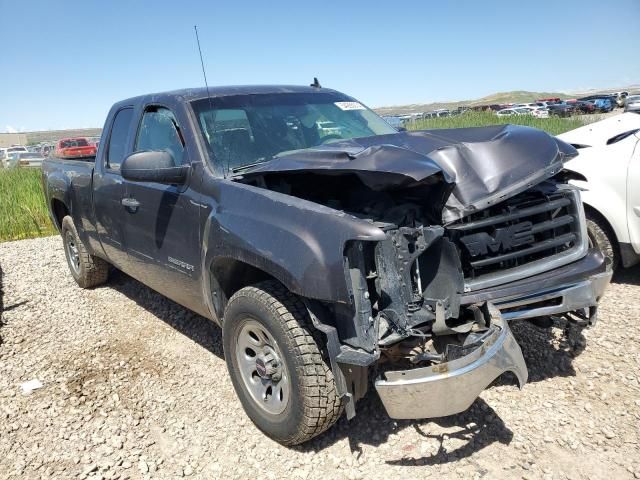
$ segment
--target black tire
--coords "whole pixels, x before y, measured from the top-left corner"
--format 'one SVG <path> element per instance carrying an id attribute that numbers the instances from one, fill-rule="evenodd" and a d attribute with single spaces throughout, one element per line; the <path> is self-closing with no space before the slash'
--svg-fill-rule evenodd
<path id="1" fill-rule="evenodd" d="M 333 375 L 320 349 L 321 341 L 319 334 L 312 326 L 307 309 L 301 300 L 276 281 L 265 281 L 258 284 L 241 289 L 232 296 L 225 311 L 223 326 L 223 343 L 226 362 L 233 385 L 246 413 L 258 428 L 270 437 L 284 445 L 296 445 L 307 441 L 323 432 L 333 425 L 341 415 L 343 408 L 337 392 Z M 278 348 L 279 362 L 287 375 L 288 389 L 288 398 L 281 413 L 269 413 L 252 395 L 244 377 L 238 358 L 238 342 L 243 328 L 249 322 L 265 329 L 275 342 Z M 264 378 L 256 377 L 257 371 L 251 374 L 253 380 L 263 382 Z"/>
<path id="2" fill-rule="evenodd" d="M 593 247 L 599 248 L 605 256 L 611 260 L 611 266 L 614 271 L 618 266 L 620 261 L 617 240 L 609 225 L 598 215 L 588 211 L 586 213 L 589 244 Z"/>
<path id="3" fill-rule="evenodd" d="M 70 272 L 72 276 L 78 285 L 83 288 L 92 288 L 105 283 L 107 281 L 109 270 L 109 264 L 101 258 L 90 255 L 79 237 L 71 216 L 64 216 L 62 223 L 62 227 L 61 231 L 63 240 L 65 254 Z"/>

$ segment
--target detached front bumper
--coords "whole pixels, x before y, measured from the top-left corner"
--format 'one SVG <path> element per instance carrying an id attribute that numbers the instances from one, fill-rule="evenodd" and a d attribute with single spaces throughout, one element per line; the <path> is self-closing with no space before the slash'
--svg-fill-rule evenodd
<path id="1" fill-rule="evenodd" d="M 508 320 L 538 317 L 588 309 L 593 313 L 611 279 L 612 272 L 607 262 L 600 251 L 592 249 L 582 259 L 562 267 L 528 278 L 487 289 L 466 293 L 461 300 L 462 305 L 489 303 L 493 331 L 478 348 L 459 358 L 432 366 L 401 371 L 387 371 L 374 382 L 376 389 L 390 417 L 400 419 L 434 418 L 455 414 L 467 409 L 487 386 L 504 372 L 514 372 L 521 389 L 527 381 L 528 373 L 522 353 L 508 326 Z"/>
<path id="2" fill-rule="evenodd" d="M 467 355 L 445 363 L 411 370 L 385 372 L 374 384 L 390 418 L 402 419 L 433 418 L 455 414 L 466 410 L 486 387 L 504 372 L 514 372 L 521 389 L 527 381 L 528 371 L 521 351 L 506 322 L 501 317 L 499 312 L 493 308 L 491 313 L 493 333 L 485 339 L 483 343 Z"/>

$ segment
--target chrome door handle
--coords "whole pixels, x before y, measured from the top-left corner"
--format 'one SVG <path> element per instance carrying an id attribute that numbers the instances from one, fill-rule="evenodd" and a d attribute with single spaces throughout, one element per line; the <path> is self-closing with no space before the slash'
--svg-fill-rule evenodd
<path id="1" fill-rule="evenodd" d="M 134 198 L 126 197 L 121 200 L 121 204 L 128 210 L 135 212 L 138 208 L 140 206 L 140 202 L 139 202 Z"/>

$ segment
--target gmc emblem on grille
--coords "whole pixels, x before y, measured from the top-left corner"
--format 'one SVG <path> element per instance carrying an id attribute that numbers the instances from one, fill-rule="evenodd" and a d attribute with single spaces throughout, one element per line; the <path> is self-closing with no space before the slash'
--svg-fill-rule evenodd
<path id="1" fill-rule="evenodd" d="M 532 225 L 531 221 L 527 221 L 506 227 L 495 229 L 494 236 L 486 232 L 481 232 L 461 237 L 460 240 L 473 258 L 481 255 L 486 255 L 490 252 L 492 253 L 507 252 L 517 247 L 533 243 L 535 240 L 531 231 Z"/>

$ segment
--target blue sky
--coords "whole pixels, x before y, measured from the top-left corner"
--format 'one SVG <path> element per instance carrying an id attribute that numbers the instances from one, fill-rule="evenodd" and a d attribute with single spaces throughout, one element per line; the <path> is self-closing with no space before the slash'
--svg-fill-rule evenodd
<path id="1" fill-rule="evenodd" d="M 271 83 L 308 84 L 316 75 L 324 85 L 343 91 L 372 106 L 474 98 L 504 90 L 569 90 L 611 87 L 640 83 L 640 0 L 500 1 L 412 1 L 394 2 L 352 1 L 198 1 L 63 1 L 0 0 L 0 131 L 48 129 L 101 126 L 112 102 L 138 94 L 203 85 L 192 25 L 198 25 L 210 85 Z"/>

